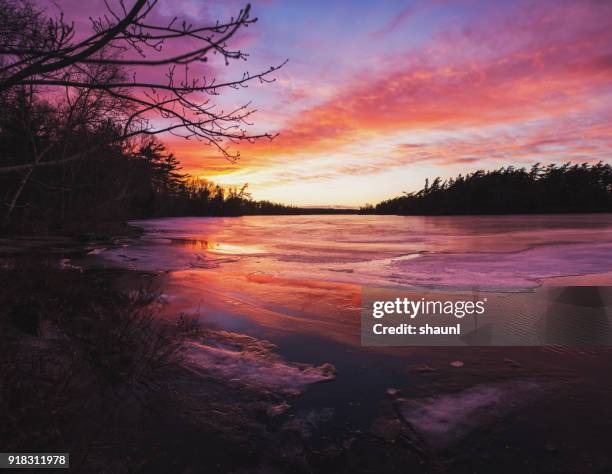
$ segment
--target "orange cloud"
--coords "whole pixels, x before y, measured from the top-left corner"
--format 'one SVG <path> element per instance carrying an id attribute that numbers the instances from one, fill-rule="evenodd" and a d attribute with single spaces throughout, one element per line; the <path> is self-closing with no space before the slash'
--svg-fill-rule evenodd
<path id="1" fill-rule="evenodd" d="M 471 28 L 440 34 L 420 50 L 389 58 L 385 69 L 374 69 L 352 80 L 332 98 L 290 118 L 275 140 L 241 145 L 242 159 L 238 166 L 225 164 L 206 150 L 201 158 L 202 144 L 176 145 L 176 149 L 186 168 L 214 175 L 238 173 L 240 179 L 259 173 L 263 184 L 308 180 L 319 181 L 332 179 L 336 175 L 374 173 L 415 162 L 446 164 L 477 164 L 482 160 L 513 160 L 518 164 L 543 159 L 601 159 L 612 147 L 610 135 L 612 96 L 612 8 L 605 3 L 563 4 L 554 10 L 549 5 L 517 16 L 510 21 L 476 25 Z M 310 80 L 316 88 L 321 79 L 314 74 Z M 304 161 L 312 162 L 312 166 L 299 166 Z M 401 26 L 403 15 L 392 29 Z"/>

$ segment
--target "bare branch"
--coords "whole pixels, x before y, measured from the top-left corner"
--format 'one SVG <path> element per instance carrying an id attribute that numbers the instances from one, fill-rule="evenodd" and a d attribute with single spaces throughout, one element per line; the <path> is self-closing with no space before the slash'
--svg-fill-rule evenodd
<path id="1" fill-rule="evenodd" d="M 213 146 L 227 159 L 234 161 L 240 157 L 239 151 L 229 152 L 228 145 L 262 139 L 272 139 L 276 135 L 269 133 L 247 133 L 250 118 L 255 111 L 245 104 L 227 112 L 211 102 L 211 97 L 220 95 L 224 90 L 244 88 L 254 81 L 265 83 L 274 81 L 273 73 L 287 62 L 254 74 L 246 72 L 239 77 L 218 82 L 213 78 L 192 76 L 188 64 L 207 61 L 210 54 L 220 55 L 227 64 L 230 60 L 247 59 L 247 53 L 228 47 L 229 42 L 240 31 L 258 20 L 251 17 L 251 6 L 247 5 L 229 20 L 212 24 L 197 25 L 175 18 L 164 24 L 149 20 L 158 0 L 134 0 L 130 7 L 121 0 L 113 7 L 106 0 L 106 14 L 90 18 L 92 31 L 89 35 L 78 34 L 72 23 L 66 22 L 62 13 L 52 19 L 33 7 L 14 0 L 0 0 L 0 7 L 9 13 L 0 22 L 0 97 L 23 87 L 46 91 L 58 90 L 65 99 L 64 136 L 59 138 L 61 153 L 36 163 L 36 167 L 50 167 L 84 158 L 86 154 L 70 152 L 72 131 L 80 127 L 113 130 L 104 146 L 116 143 L 127 145 L 132 137 L 168 133 L 188 139 L 196 139 Z M 161 81 L 139 81 L 130 67 L 146 66 L 160 69 Z M 29 171 L 34 164 L 10 160 L 5 166 L 0 166 L 0 173 Z M 168 46 L 184 44 L 183 39 L 189 39 L 190 49 L 167 55 L 163 54 Z M 184 67 L 185 76 L 179 80 L 175 74 L 177 66 Z"/>

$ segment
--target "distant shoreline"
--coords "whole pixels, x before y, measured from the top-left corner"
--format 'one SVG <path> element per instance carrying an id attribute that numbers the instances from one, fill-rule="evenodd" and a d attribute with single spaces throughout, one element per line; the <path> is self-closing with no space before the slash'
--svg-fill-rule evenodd
<path id="1" fill-rule="evenodd" d="M 419 217 L 456 217 L 497 216 L 501 217 L 505 216 L 570 215 L 591 215 L 612 214 L 611 210 L 593 211 L 584 212 L 580 211 L 571 212 L 573 211 L 545 212 L 539 211 L 531 213 L 523 212 L 473 213 L 419 213 L 405 214 L 389 212 L 365 211 L 361 209 L 309 208 L 304 209 L 300 208 L 293 212 L 269 214 L 264 213 L 258 214 L 224 215 L 196 215 L 174 216 L 159 216 L 134 219 L 132 220 L 141 220 L 170 218 L 217 217 L 225 218 L 232 217 L 263 216 L 271 217 L 280 216 L 321 215 L 371 215 L 408 217 L 410 216 Z"/>

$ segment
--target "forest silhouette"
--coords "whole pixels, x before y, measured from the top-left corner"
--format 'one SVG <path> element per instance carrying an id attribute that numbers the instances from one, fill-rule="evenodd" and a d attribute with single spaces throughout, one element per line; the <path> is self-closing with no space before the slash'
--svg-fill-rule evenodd
<path id="1" fill-rule="evenodd" d="M 612 166 L 600 162 L 592 165 L 587 163 L 577 164 L 566 163 L 561 165 L 552 164 L 542 167 L 540 163 L 535 164 L 529 169 L 509 166 L 490 171 L 481 170 L 444 181 L 439 177 L 431 182 L 427 181 L 421 190 L 383 201 L 374 206 L 370 205 L 364 207 L 360 210 L 365 213 L 411 215 L 500 214 L 560 213 L 591 213 L 612 211 Z"/>

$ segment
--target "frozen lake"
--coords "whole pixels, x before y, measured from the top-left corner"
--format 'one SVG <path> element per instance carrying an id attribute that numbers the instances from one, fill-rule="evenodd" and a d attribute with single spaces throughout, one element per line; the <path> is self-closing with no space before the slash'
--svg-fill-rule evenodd
<path id="1" fill-rule="evenodd" d="M 610 429 L 591 430 L 598 418 L 609 419 L 610 354 L 607 349 L 592 351 L 513 347 L 362 347 L 360 339 L 360 305 L 363 286 L 398 288 L 420 295 L 428 292 L 477 291 L 498 300 L 512 318 L 510 330 L 520 331 L 530 316 L 523 302 L 540 285 L 612 285 L 612 215 L 419 217 L 336 215 L 332 216 L 259 216 L 235 218 L 168 218 L 133 222 L 146 230 L 143 236 L 118 248 L 94 250 L 85 264 L 135 270 L 138 278 L 151 279 L 163 294 L 168 314 L 183 312 L 197 315 L 204 326 L 216 332 L 214 338 L 190 344 L 187 358 L 196 371 L 275 394 L 286 401 L 269 408 L 283 434 L 297 424 L 312 430 L 299 436 L 323 436 L 327 444 L 331 432 L 345 443 L 366 433 L 377 439 L 400 439 L 406 425 L 428 455 L 439 459 L 463 459 L 465 447 L 478 448 L 491 438 L 480 430 L 494 426 L 503 427 L 487 450 L 493 456 L 503 456 L 510 444 L 522 450 L 551 445 L 560 446 L 569 438 L 581 451 L 604 457 Z M 568 455 L 568 465 L 581 466 L 579 457 Z M 533 463 L 549 462 L 533 450 Z"/>
<path id="2" fill-rule="evenodd" d="M 607 273 L 612 271 L 612 215 L 471 216 L 440 217 L 339 215 L 331 216 L 254 216 L 235 218 L 168 218 L 133 222 L 147 231 L 144 238 L 127 248 L 111 250 L 103 254 L 106 261 L 126 268 L 157 271 L 199 269 L 216 269 L 215 273 L 239 273 L 258 278 L 268 277 L 345 283 L 375 286 L 397 285 L 406 287 L 461 288 L 477 287 L 482 290 L 516 291 L 536 287 L 542 279 Z"/>

